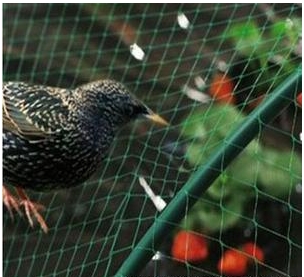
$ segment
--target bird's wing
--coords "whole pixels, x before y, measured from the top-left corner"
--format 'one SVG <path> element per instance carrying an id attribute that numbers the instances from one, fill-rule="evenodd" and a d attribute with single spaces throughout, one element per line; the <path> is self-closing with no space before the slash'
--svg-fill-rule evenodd
<path id="1" fill-rule="evenodd" d="M 34 86 L 20 82 L 8 82 L 3 84 L 3 101 L 2 105 L 3 113 L 3 129 L 10 131 L 20 136 L 35 139 L 42 139 L 56 133 L 60 132 L 61 128 L 60 122 L 65 121 L 68 111 L 58 93 L 56 93 L 56 88 L 40 86 Z"/>

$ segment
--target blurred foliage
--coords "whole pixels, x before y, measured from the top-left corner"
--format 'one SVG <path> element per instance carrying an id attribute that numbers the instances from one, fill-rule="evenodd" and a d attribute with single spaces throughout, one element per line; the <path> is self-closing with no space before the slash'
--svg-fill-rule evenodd
<path id="1" fill-rule="evenodd" d="M 301 159 L 294 151 L 280 150 L 271 148 L 263 145 L 256 139 L 249 144 L 243 151 L 228 167 L 212 185 L 207 191 L 204 197 L 197 202 L 182 224 L 187 228 L 192 229 L 198 228 L 213 231 L 224 230 L 235 225 L 241 219 L 245 205 L 260 193 L 265 193 L 271 197 L 282 199 L 288 197 L 290 193 L 301 179 Z M 216 148 L 225 142 L 225 137 L 235 130 L 239 124 L 241 124 L 245 117 L 237 108 L 231 105 L 219 104 L 214 104 L 204 109 L 198 109 L 185 119 L 180 132 L 190 141 L 187 145 L 186 156 L 190 164 L 194 167 L 204 164 Z"/>
<path id="2" fill-rule="evenodd" d="M 191 141 L 187 145 L 187 160 L 194 167 L 204 164 L 217 147 L 225 142 L 225 137 L 239 125 L 244 118 L 242 107 L 252 103 L 256 106 L 261 101 L 258 97 L 266 94 L 278 85 L 299 66 L 301 53 L 298 48 L 301 44 L 301 37 L 302 27 L 300 18 L 294 17 L 276 20 L 261 29 L 254 20 L 233 24 L 228 27 L 224 35 L 224 39 L 227 43 L 232 41 L 238 57 L 233 62 L 232 67 L 228 69 L 235 84 L 234 92 L 239 100 L 236 106 L 228 105 L 213 104 L 202 109 L 198 109 L 185 119 L 180 132 Z M 267 195 L 275 199 L 286 199 L 294 189 L 295 185 L 301 182 L 301 159 L 294 150 L 282 150 L 264 145 L 256 139 L 250 143 L 239 156 L 220 176 L 208 190 L 204 197 L 200 199 L 182 223 L 184 228 L 214 231 L 224 230 L 236 225 L 246 213 L 245 207 L 256 195 Z"/>
<path id="3" fill-rule="evenodd" d="M 302 35 L 302 28 L 301 19 L 297 17 L 287 17 L 289 18 L 276 20 L 267 25 L 262 26 L 258 26 L 256 22 L 252 20 L 244 22 L 233 24 L 227 27 L 224 38 L 227 43 L 232 42 L 238 56 L 237 61 L 230 69 L 231 73 L 235 78 L 238 90 L 240 94 L 247 90 L 247 96 L 250 95 L 249 99 L 254 99 L 259 95 L 267 93 L 277 86 L 300 65 L 302 53 L 302 43 L 301 39 Z M 243 95 L 243 99 L 248 99 Z"/>

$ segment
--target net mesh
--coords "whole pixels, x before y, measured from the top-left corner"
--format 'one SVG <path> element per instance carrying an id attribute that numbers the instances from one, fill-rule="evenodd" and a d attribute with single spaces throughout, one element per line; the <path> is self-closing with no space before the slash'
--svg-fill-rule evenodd
<path id="1" fill-rule="evenodd" d="M 32 230 L 24 218 L 16 216 L 13 222 L 5 208 L 3 222 L 3 276 L 113 276 L 160 213 L 139 182 L 146 182 L 157 196 L 168 204 L 200 165 L 204 164 L 218 147 L 226 143 L 226 137 L 277 87 L 301 64 L 301 4 L 141 4 L 3 4 L 3 79 L 71 88 L 96 79 L 110 78 L 122 82 L 139 98 L 170 122 L 170 127 L 160 128 L 140 119 L 120 130 L 101 168 L 84 184 L 73 189 L 44 193 L 28 192 L 32 199 L 47 206 L 44 215 L 51 231 L 46 235 L 36 226 Z M 192 209 L 185 208 L 185 218 L 169 233 L 165 234 L 161 247 L 153 249 L 157 255 L 143 268 L 142 276 L 213 276 L 238 274 L 219 267 L 219 261 L 227 251 L 237 249 L 244 257 L 244 244 L 250 242 L 260 247 L 265 255 L 263 261 L 251 260 L 239 275 L 291 276 L 301 274 L 301 107 L 295 98 L 270 124 L 261 123 L 261 130 L 241 154 L 221 174 L 204 195 L 188 195 L 198 201 Z M 184 239 L 177 241 L 180 229 L 196 234 L 207 243 L 208 255 L 194 263 L 190 256 L 200 256 L 192 245 Z M 178 253 L 188 252 L 186 257 L 173 251 L 174 242 L 178 244 Z"/>

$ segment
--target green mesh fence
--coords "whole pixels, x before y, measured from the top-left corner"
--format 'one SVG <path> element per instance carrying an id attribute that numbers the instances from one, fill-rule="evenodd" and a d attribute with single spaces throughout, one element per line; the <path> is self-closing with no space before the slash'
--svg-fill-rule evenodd
<path id="1" fill-rule="evenodd" d="M 3 208 L 3 276 L 237 276 L 295 276 L 301 274 L 301 110 L 301 47 L 302 10 L 300 4 L 3 4 L 3 79 L 65 87 L 73 87 L 96 79 L 110 78 L 122 82 L 138 97 L 170 122 L 170 127 L 160 128 L 140 119 L 120 130 L 105 161 L 93 177 L 83 185 L 72 189 L 41 194 L 29 191 L 30 198 L 47 206 L 44 215 L 50 229 L 46 236 L 36 224 L 32 230 L 25 219 L 16 215 L 13 222 L 7 210 Z M 169 206 L 162 212 L 158 211 L 141 183 L 145 183 Z M 259 246 L 263 254 L 263 259 L 253 259 L 244 246 L 249 243 Z M 220 264 L 230 250 L 239 253 L 236 272 L 232 261 Z M 182 229 L 200 241 L 193 243 L 178 236 Z M 241 260 L 246 260 L 243 270 Z"/>

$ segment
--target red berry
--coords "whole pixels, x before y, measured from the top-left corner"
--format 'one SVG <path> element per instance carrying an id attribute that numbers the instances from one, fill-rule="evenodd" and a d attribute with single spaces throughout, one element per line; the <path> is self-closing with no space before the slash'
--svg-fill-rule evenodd
<path id="1" fill-rule="evenodd" d="M 300 107 L 302 107 L 302 93 L 299 93 L 297 97 L 297 102 Z"/>
<path id="2" fill-rule="evenodd" d="M 264 253 L 262 249 L 259 246 L 252 242 L 248 242 L 248 243 L 243 244 L 242 249 L 244 252 L 261 262 L 265 261 L 264 260 Z"/>
<path id="3" fill-rule="evenodd" d="M 208 255 L 208 248 L 206 240 L 203 236 L 192 232 L 186 231 L 181 231 L 176 234 L 174 238 L 173 243 L 171 250 L 171 255 L 176 259 L 184 262 L 188 261 L 189 262 L 198 262 L 204 260 Z"/>
<path id="4" fill-rule="evenodd" d="M 226 75 L 221 73 L 218 73 L 213 76 L 213 78 L 211 82 L 209 91 L 210 95 L 214 97 L 218 102 L 222 102 L 226 103 L 235 104 L 235 98 L 233 93 L 234 87 L 234 85 L 232 79 Z"/>
<path id="5" fill-rule="evenodd" d="M 222 257 L 219 261 L 217 267 L 219 272 L 222 274 L 230 276 L 241 276 L 246 274 L 247 269 L 247 265 L 248 259 L 245 255 L 238 251 L 236 250 L 230 249 L 225 251 Z"/>

